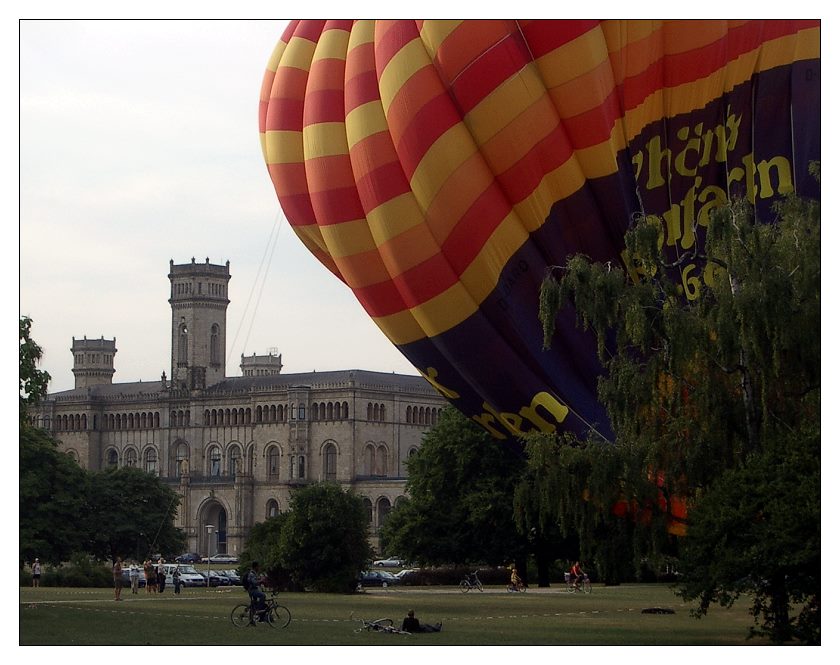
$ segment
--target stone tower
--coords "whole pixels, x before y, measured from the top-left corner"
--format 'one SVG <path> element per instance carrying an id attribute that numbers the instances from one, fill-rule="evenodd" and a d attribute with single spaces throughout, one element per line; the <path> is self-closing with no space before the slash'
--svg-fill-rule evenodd
<path id="1" fill-rule="evenodd" d="M 278 354 L 276 347 L 268 350 L 267 354 L 259 356 L 254 353 L 251 357 L 246 357 L 242 353 L 240 367 L 242 376 L 254 376 L 275 375 L 280 374 L 282 367 L 281 355 Z"/>
<path id="2" fill-rule="evenodd" d="M 115 372 L 114 365 L 114 356 L 117 351 L 116 346 L 116 339 L 108 340 L 103 338 L 87 340 L 86 335 L 82 340 L 72 339 L 71 351 L 74 358 L 74 362 L 72 371 L 75 377 L 75 388 L 85 388 L 91 386 L 112 383 L 112 377 Z"/>
<path id="3" fill-rule="evenodd" d="M 176 265 L 171 259 L 169 277 L 171 285 L 170 303 L 172 312 L 171 372 L 172 388 L 202 389 L 219 382 L 225 378 L 226 329 L 226 314 L 228 303 L 229 260 L 224 266 L 211 264 L 208 258 L 204 264 L 196 263 L 194 257 L 190 264 Z"/>

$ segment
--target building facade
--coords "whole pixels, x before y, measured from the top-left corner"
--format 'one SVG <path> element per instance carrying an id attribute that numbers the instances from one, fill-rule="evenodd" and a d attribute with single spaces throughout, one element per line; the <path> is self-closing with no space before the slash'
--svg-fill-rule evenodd
<path id="1" fill-rule="evenodd" d="M 423 434 L 435 424 L 446 402 L 423 377 L 357 370 L 283 374 L 280 354 L 241 356 L 241 376 L 227 378 L 225 360 L 228 266 L 193 262 L 186 265 L 170 264 L 172 327 L 171 374 L 157 380 L 128 383 L 113 383 L 116 339 L 73 340 L 75 389 L 49 394 L 32 412 L 33 423 L 50 431 L 65 450 L 85 468 L 96 470 L 117 466 L 138 467 L 161 478 L 182 496 L 176 523 L 187 534 L 189 551 L 212 554 L 241 552 L 251 526 L 287 508 L 292 491 L 315 481 L 333 481 L 363 497 L 368 510 L 372 543 L 388 512 L 405 494 L 406 460 L 421 447 Z"/>

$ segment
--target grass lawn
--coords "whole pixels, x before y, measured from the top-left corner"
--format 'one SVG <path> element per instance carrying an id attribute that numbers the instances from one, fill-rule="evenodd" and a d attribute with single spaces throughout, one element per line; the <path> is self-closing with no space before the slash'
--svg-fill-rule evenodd
<path id="1" fill-rule="evenodd" d="M 240 586 L 225 590 L 187 589 L 176 597 L 170 587 L 162 594 L 132 594 L 124 588 L 122 601 L 114 602 L 112 589 L 19 588 L 19 641 L 21 645 L 346 645 L 370 646 L 469 645 L 714 645 L 765 644 L 762 640 L 745 639 L 752 620 L 745 601 L 729 610 L 714 608 L 700 621 L 689 616 L 689 609 L 664 585 L 625 584 L 618 587 L 596 586 L 592 595 L 568 594 L 562 588 L 530 589 L 527 593 L 511 594 L 499 587 L 464 594 L 453 587 L 411 587 L 369 590 L 351 595 L 303 594 L 282 594 L 278 601 L 290 609 L 293 621 L 283 630 L 262 625 L 236 629 L 228 619 L 232 608 L 248 598 Z M 408 636 L 359 631 L 362 619 L 392 618 L 398 624 L 411 607 L 422 623 L 443 622 L 443 632 Z M 647 614 L 640 611 L 650 607 L 672 608 L 675 614 Z"/>

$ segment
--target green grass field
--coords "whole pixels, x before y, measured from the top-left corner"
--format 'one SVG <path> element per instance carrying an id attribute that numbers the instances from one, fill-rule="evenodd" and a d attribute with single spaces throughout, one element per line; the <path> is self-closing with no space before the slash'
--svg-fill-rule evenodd
<path id="1" fill-rule="evenodd" d="M 286 629 L 274 629 L 265 625 L 236 629 L 228 619 L 233 606 L 248 599 L 240 587 L 225 590 L 189 589 L 176 596 L 170 587 L 163 594 L 147 595 L 144 589 L 137 596 L 124 589 L 122 602 L 114 602 L 111 589 L 20 588 L 20 645 L 376 645 L 399 646 L 442 645 L 714 645 L 764 644 L 763 640 L 746 640 L 751 620 L 745 601 L 728 610 L 716 608 L 700 621 L 691 617 L 687 607 L 664 585 L 625 584 L 618 587 L 596 586 L 592 595 L 569 594 L 559 587 L 512 594 L 499 587 L 463 594 L 454 587 L 411 587 L 369 590 L 352 595 L 284 594 L 277 598 L 291 610 L 292 620 Z M 443 632 L 407 636 L 361 631 L 361 619 L 393 618 L 398 624 L 411 607 L 423 623 L 443 622 Z M 651 607 L 673 608 L 675 614 L 644 614 L 641 610 Z"/>

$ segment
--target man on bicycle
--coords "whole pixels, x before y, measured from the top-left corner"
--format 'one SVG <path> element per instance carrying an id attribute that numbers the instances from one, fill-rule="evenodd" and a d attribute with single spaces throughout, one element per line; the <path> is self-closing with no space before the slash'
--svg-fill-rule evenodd
<path id="1" fill-rule="evenodd" d="M 580 583 L 584 580 L 585 574 L 582 570 L 579 561 L 576 561 L 571 568 L 570 573 L 570 581 L 576 589 L 580 589 Z"/>
<path id="2" fill-rule="evenodd" d="M 510 587 L 515 590 L 520 590 L 524 585 L 521 579 L 515 566 L 512 567 L 510 582 Z"/>
<path id="3" fill-rule="evenodd" d="M 251 601 L 251 606 L 255 612 L 262 612 L 265 608 L 265 594 L 261 591 L 260 586 L 261 578 L 259 574 L 259 563 L 253 560 L 251 570 L 248 572 L 243 580 L 243 586 L 248 593 Z"/>

